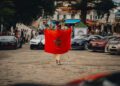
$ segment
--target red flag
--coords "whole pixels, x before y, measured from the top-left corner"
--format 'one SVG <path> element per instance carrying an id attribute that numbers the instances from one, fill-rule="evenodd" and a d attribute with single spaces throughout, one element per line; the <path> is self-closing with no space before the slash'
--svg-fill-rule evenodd
<path id="1" fill-rule="evenodd" d="M 69 48 L 70 50 L 71 44 L 71 35 L 72 29 L 68 29 L 64 30 L 60 29 L 54 30 L 49 29 L 45 29 L 45 51 L 49 53 L 58 54 L 62 54 L 66 52 L 68 52 Z"/>

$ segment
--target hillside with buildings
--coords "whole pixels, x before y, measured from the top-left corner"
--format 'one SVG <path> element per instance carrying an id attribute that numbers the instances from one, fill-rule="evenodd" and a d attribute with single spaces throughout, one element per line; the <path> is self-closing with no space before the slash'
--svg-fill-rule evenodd
<path id="1" fill-rule="evenodd" d="M 78 0 L 63 0 L 65 1 L 61 0 L 57 0 L 53 3 L 55 3 L 56 8 L 54 16 L 53 15 L 53 20 L 57 20 L 68 19 L 80 19 L 81 12 L 80 11 L 80 10 L 73 9 L 72 4 L 74 4 L 78 2 Z M 118 7 L 115 8 L 110 10 L 110 14 L 108 22 L 112 23 L 116 21 L 116 20 L 119 21 L 120 19 L 120 11 L 119 13 L 120 9 L 120 0 L 113 0 L 115 1 L 114 4 Z M 90 10 L 87 14 L 87 18 L 88 20 L 97 21 L 104 23 L 106 23 L 107 14 L 106 16 L 106 14 L 102 17 L 100 17 L 98 16 L 96 11 L 94 10 Z"/>

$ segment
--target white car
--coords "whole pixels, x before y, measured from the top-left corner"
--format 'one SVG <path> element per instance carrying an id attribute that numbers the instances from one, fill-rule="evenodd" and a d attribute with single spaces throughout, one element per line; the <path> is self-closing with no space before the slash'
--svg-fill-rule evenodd
<path id="1" fill-rule="evenodd" d="M 116 37 L 116 38 L 111 39 L 107 44 L 105 48 L 105 51 L 111 54 L 120 54 L 120 37 Z"/>
<path id="2" fill-rule="evenodd" d="M 35 49 L 33 48 L 42 49 L 44 48 L 45 40 L 44 35 L 39 35 L 34 38 L 30 40 L 30 49 Z"/>

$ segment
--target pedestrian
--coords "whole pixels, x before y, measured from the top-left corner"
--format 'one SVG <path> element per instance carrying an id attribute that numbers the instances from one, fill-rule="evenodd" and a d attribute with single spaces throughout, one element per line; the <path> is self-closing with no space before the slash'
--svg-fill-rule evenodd
<path id="1" fill-rule="evenodd" d="M 45 52 L 52 53 L 53 54 L 55 59 L 56 59 L 56 63 L 59 65 L 61 65 L 61 57 L 64 53 L 68 52 L 70 48 L 71 36 L 72 29 L 71 28 L 67 29 L 61 29 L 61 25 L 58 25 L 56 29 L 55 30 L 53 29 L 45 29 L 45 33 L 44 31 L 45 35 Z"/>
<path id="2" fill-rule="evenodd" d="M 23 43 L 25 43 L 25 29 L 23 29 Z"/>
<path id="3" fill-rule="evenodd" d="M 18 37 L 19 33 L 18 32 L 18 28 L 16 26 L 15 31 L 15 37 L 19 38 Z"/>
<path id="4" fill-rule="evenodd" d="M 33 30 L 31 30 L 31 39 L 34 37 Z"/>
<path id="5" fill-rule="evenodd" d="M 22 45 L 24 40 L 23 39 L 24 32 L 23 34 L 23 29 L 21 29 L 21 41 Z"/>

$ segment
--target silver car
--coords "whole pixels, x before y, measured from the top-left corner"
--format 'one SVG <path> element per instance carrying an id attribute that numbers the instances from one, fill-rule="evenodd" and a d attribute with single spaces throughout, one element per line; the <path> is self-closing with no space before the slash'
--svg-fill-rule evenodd
<path id="1" fill-rule="evenodd" d="M 120 54 L 120 37 L 116 37 L 116 38 L 111 39 L 107 44 L 105 48 L 105 51 L 110 53 L 111 54 Z"/>
<path id="2" fill-rule="evenodd" d="M 14 49 L 21 48 L 21 43 L 19 39 L 14 36 L 0 36 L 0 49 Z"/>

